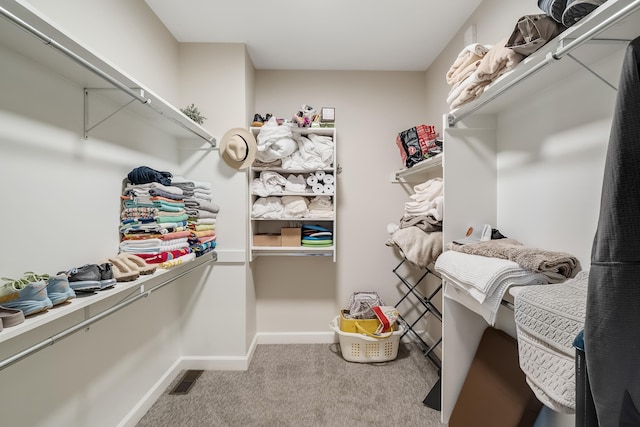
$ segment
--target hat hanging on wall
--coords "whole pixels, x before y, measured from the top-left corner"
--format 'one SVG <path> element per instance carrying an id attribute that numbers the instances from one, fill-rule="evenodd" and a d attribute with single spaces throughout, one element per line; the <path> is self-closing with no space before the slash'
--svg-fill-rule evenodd
<path id="1" fill-rule="evenodd" d="M 220 141 L 219 150 L 221 156 L 228 165 L 236 169 L 242 170 L 247 168 L 254 162 L 257 150 L 257 146 L 256 139 L 250 131 L 242 128 L 233 128 L 226 132 Z"/>

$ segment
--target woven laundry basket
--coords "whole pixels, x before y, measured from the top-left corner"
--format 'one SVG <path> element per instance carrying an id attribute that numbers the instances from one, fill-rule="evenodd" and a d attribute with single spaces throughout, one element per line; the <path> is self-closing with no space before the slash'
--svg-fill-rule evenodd
<path id="1" fill-rule="evenodd" d="M 397 330 L 389 334 L 385 334 L 385 338 L 375 338 L 359 333 L 343 332 L 340 328 L 340 314 L 332 320 L 329 325 L 338 335 L 343 358 L 347 361 L 365 363 L 393 361 L 397 356 L 400 338 L 404 334 L 404 329 L 401 325 L 397 324 Z"/>

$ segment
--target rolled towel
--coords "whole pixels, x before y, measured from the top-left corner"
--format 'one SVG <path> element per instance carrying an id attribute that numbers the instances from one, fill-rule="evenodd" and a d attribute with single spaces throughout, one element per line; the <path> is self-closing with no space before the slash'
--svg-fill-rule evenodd
<path id="1" fill-rule="evenodd" d="M 334 188 L 333 184 L 324 184 L 323 188 L 323 192 L 327 194 L 333 194 L 334 190 Z"/>
<path id="2" fill-rule="evenodd" d="M 334 176 L 331 174 L 325 174 L 324 178 L 323 179 L 323 183 L 326 184 L 333 184 L 334 182 Z"/>
<path id="3" fill-rule="evenodd" d="M 324 192 L 324 187 L 322 184 L 318 183 L 314 185 L 313 184 L 312 189 L 313 193 L 318 194 L 320 194 Z"/>
<path id="4" fill-rule="evenodd" d="M 321 170 L 315 172 L 315 176 L 317 177 L 318 181 L 319 182 L 323 182 L 323 180 L 326 174 L 325 171 Z"/>
<path id="5" fill-rule="evenodd" d="M 308 185 L 312 187 L 318 183 L 318 179 L 315 174 L 310 174 L 306 181 Z"/>

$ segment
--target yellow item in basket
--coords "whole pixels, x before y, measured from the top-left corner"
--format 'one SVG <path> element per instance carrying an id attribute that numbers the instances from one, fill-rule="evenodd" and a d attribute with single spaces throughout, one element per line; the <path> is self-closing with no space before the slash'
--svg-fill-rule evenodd
<path id="1" fill-rule="evenodd" d="M 344 332 L 353 333 L 364 333 L 368 335 L 374 335 L 374 334 L 380 325 L 380 322 L 377 318 L 373 319 L 351 319 L 345 317 L 345 313 L 349 314 L 346 310 L 342 310 L 340 318 L 340 330 Z M 392 330 L 395 330 L 394 326 L 392 326 Z"/>

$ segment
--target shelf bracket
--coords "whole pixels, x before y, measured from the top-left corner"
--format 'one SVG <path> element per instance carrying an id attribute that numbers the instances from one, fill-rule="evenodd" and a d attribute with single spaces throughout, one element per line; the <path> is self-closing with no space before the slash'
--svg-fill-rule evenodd
<path id="1" fill-rule="evenodd" d="M 89 132 L 109 119 L 135 101 L 139 98 L 133 98 L 99 121 L 94 124 L 90 124 L 89 114 L 90 94 L 91 92 L 100 91 L 115 91 L 119 89 L 107 88 L 84 88 L 84 129 L 83 136 L 86 141 L 89 137 Z M 139 97 L 144 97 L 144 90 L 139 88 L 131 88 L 132 92 L 134 90 L 139 92 Z"/>
<path id="2" fill-rule="evenodd" d="M 579 60 L 574 56 L 570 53 L 568 53 L 567 56 L 578 64 L 606 85 L 612 89 L 617 92 L 617 88 L 616 86 L 612 84 L 603 77 L 593 70 L 590 67 Z"/>

